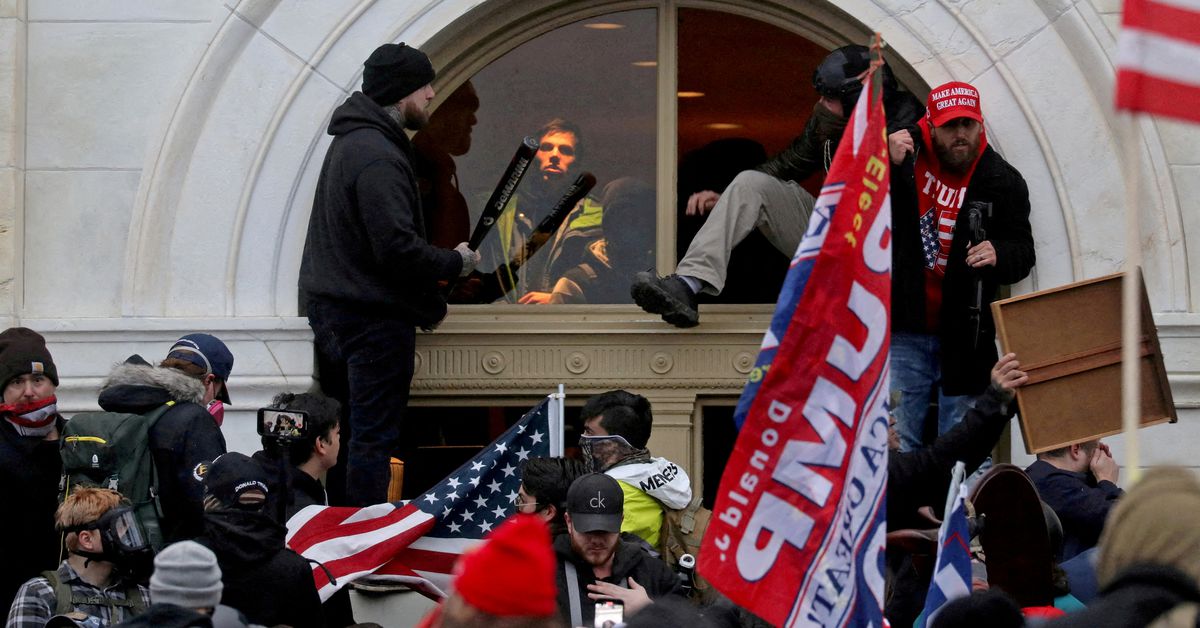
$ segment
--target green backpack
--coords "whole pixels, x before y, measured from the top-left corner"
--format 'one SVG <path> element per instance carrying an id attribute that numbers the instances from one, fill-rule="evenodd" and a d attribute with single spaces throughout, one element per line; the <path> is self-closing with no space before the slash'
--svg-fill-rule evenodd
<path id="1" fill-rule="evenodd" d="M 60 452 L 63 464 L 64 479 L 61 496 L 64 500 L 77 486 L 99 487 L 116 490 L 129 501 L 153 548 L 157 552 L 163 545 L 158 475 L 149 444 L 149 432 L 157 420 L 175 404 L 171 401 L 144 415 L 110 412 L 84 412 L 75 414 L 67 423 L 63 433 Z"/>

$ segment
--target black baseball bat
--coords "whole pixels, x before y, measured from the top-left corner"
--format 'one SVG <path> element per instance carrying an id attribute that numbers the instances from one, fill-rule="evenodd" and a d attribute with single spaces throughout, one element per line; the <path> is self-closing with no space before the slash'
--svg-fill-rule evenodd
<path id="1" fill-rule="evenodd" d="M 477 250 L 509 201 L 528 168 L 539 147 L 538 140 L 528 136 L 523 139 L 482 211 L 469 240 L 468 245 L 471 250 Z"/>
<path id="2" fill-rule="evenodd" d="M 584 172 L 575 180 L 553 207 L 548 215 L 540 221 L 526 241 L 523 247 L 512 260 L 495 270 L 495 276 L 499 278 L 502 293 L 506 293 L 516 286 L 516 273 L 558 230 L 574 208 L 592 189 L 596 183 L 596 177 L 590 172 Z"/>

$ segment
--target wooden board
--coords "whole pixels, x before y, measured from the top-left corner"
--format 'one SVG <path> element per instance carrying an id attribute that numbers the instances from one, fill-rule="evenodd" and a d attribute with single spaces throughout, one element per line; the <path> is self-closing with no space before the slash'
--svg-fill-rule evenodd
<path id="1" fill-rule="evenodd" d="M 991 303 L 1002 351 L 1016 353 L 1024 370 L 1030 375 L 1030 382 L 1016 391 L 1026 451 L 1033 454 L 1122 432 L 1121 355 L 1121 296 L 1123 276 L 1116 274 Z M 1141 340 L 1140 344 L 1141 426 L 1177 421 L 1177 417 L 1150 308 L 1143 284 L 1141 291 Z"/>

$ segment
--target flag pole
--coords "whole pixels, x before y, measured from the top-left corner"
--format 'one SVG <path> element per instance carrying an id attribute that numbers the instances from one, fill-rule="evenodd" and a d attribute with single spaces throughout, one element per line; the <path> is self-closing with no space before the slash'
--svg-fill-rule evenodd
<path id="1" fill-rule="evenodd" d="M 1124 171 L 1128 173 L 1125 183 L 1126 192 L 1125 215 L 1125 263 L 1122 293 L 1122 421 L 1125 444 L 1125 464 L 1130 482 L 1136 482 L 1141 477 L 1140 444 L 1138 430 L 1140 419 L 1141 394 L 1140 381 L 1141 276 L 1139 270 L 1142 256 L 1138 198 L 1139 170 L 1136 166 L 1139 149 L 1138 114 L 1121 114 L 1126 131 L 1124 156 L 1125 162 Z"/>
<path id="2" fill-rule="evenodd" d="M 564 426 L 565 416 L 565 385 L 560 383 L 556 393 L 551 394 L 556 412 L 550 421 L 552 432 L 550 436 L 550 457 L 559 457 L 564 456 L 565 448 L 565 430 Z"/>

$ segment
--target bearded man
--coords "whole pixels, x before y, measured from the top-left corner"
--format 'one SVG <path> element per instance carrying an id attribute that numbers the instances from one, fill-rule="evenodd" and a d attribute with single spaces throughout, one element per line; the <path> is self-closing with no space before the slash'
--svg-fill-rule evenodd
<path id="1" fill-rule="evenodd" d="M 568 531 L 555 539 L 554 546 L 557 562 L 557 603 L 560 616 L 572 626 L 593 625 L 596 602 L 606 599 L 622 601 L 625 621 L 656 600 L 668 596 L 683 597 L 679 580 L 666 564 L 643 551 L 640 545 L 620 539 L 624 495 L 616 480 L 604 474 L 593 473 L 577 478 L 568 489 L 565 517 Z"/>
<path id="2" fill-rule="evenodd" d="M 1019 172 L 988 145 L 978 90 L 965 82 L 950 82 L 933 89 L 928 97 L 926 114 L 917 124 L 916 137 L 903 131 L 888 137 L 892 167 L 891 188 L 893 235 L 891 370 L 891 396 L 899 401 L 894 409 L 903 452 L 921 447 L 925 416 L 936 391 L 939 411 L 938 434 L 943 434 L 961 420 L 972 398 L 988 386 L 991 367 L 997 360 L 994 325 L 989 305 L 996 297 L 998 285 L 1015 283 L 1028 275 L 1035 262 L 1027 185 Z"/>
<path id="3" fill-rule="evenodd" d="M 349 432 L 344 491 L 331 487 L 335 503 L 364 506 L 386 501 L 390 474 L 389 460 L 399 446 L 415 447 L 415 438 L 400 438 L 413 373 L 416 328 L 433 329 L 448 312 L 439 284 L 470 274 L 479 258 L 463 241 L 452 250 L 430 245 L 423 219 L 412 146 L 405 130 L 420 130 L 429 120 L 427 109 L 434 96 L 434 70 L 426 54 L 402 43 L 379 46 L 364 63 L 363 91 L 354 93 L 334 111 L 327 131 L 333 135 L 317 185 L 298 281 L 325 380 L 323 384 L 333 397 L 348 393 Z"/>

